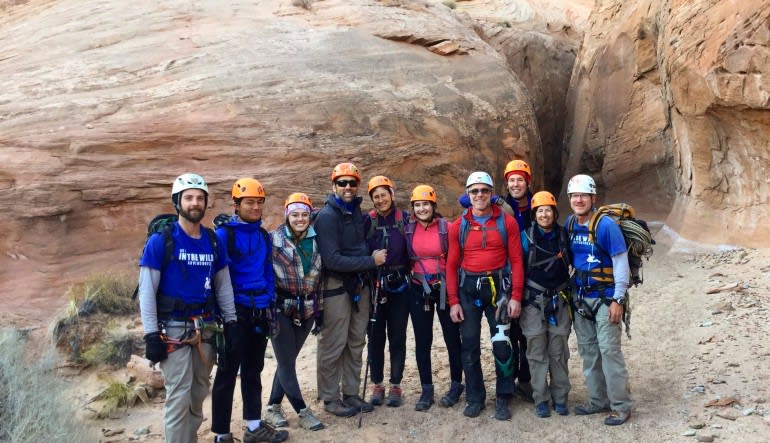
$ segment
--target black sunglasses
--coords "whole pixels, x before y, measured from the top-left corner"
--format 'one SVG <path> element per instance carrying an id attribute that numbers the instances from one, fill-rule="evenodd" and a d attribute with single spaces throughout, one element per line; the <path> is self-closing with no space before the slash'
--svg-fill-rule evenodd
<path id="1" fill-rule="evenodd" d="M 343 188 L 349 186 L 352 188 L 354 188 L 358 186 L 358 181 L 354 180 L 336 180 L 335 183 L 338 187 Z"/>
<path id="2" fill-rule="evenodd" d="M 491 189 L 487 188 L 475 188 L 473 189 L 468 190 L 468 191 L 469 194 L 476 195 L 480 193 L 483 194 L 489 194 L 491 193 Z"/>

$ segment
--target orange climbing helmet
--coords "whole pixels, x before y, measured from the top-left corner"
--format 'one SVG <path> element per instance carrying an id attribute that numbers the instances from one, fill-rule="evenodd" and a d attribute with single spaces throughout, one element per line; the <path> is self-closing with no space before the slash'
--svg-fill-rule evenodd
<path id="1" fill-rule="evenodd" d="M 432 186 L 426 185 L 417 185 L 413 190 L 410 199 L 412 203 L 416 201 L 428 201 L 433 203 L 437 203 L 437 194 Z"/>
<path id="2" fill-rule="evenodd" d="M 235 200 L 239 200 L 243 198 L 265 198 L 266 195 L 263 187 L 259 181 L 253 178 L 245 177 L 237 180 L 234 184 L 232 190 L 232 198 Z"/>
<path id="3" fill-rule="evenodd" d="M 520 160 L 516 159 L 508 162 L 504 171 L 504 176 L 507 181 L 509 176 L 509 175 L 514 173 L 518 173 L 522 174 L 527 182 L 528 184 L 531 180 L 531 169 L 527 162 Z"/>
<path id="4" fill-rule="evenodd" d="M 554 196 L 550 192 L 546 191 L 541 191 L 534 194 L 531 200 L 531 207 L 533 211 L 540 206 L 557 206 L 557 202 Z"/>
<path id="5" fill-rule="evenodd" d="M 290 204 L 299 203 L 304 204 L 311 208 L 313 207 L 311 199 L 307 195 L 303 193 L 297 192 L 298 193 L 293 193 L 289 195 L 285 201 L 284 206 L 286 209 Z"/>
<path id="6" fill-rule="evenodd" d="M 392 194 L 394 191 L 394 184 L 390 179 L 385 176 L 380 175 L 371 178 L 368 183 L 368 192 L 371 196 L 372 191 L 376 188 L 380 186 L 387 186 Z"/>
<path id="7" fill-rule="evenodd" d="M 331 181 L 334 181 L 338 178 L 344 176 L 350 176 L 354 177 L 357 181 L 361 182 L 361 175 L 359 169 L 352 163 L 348 162 L 344 162 L 339 164 L 335 166 L 331 174 Z"/>

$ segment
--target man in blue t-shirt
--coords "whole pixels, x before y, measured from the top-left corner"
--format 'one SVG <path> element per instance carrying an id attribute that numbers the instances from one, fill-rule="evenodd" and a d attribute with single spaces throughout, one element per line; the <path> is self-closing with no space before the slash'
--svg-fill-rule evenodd
<path id="1" fill-rule="evenodd" d="M 262 217 L 266 194 L 260 182 L 254 178 L 246 177 L 237 180 L 232 187 L 232 196 L 236 210 L 229 220 L 218 227 L 216 233 L 219 243 L 226 245 L 236 313 L 238 320 L 233 334 L 238 345 L 226 352 L 223 361 L 218 366 L 212 390 L 212 431 L 216 434 L 215 443 L 232 443 L 234 439 L 230 429 L 234 391 L 239 372 L 243 407 L 243 416 L 246 426 L 243 443 L 270 442 L 278 443 L 288 439 L 288 431 L 282 430 L 278 431 L 261 419 L 262 413 L 261 396 L 262 392 L 261 375 L 264 365 L 265 353 L 272 326 L 275 304 L 274 272 L 272 265 L 272 246 L 267 233 L 262 226 Z"/>
<path id="2" fill-rule="evenodd" d="M 583 361 L 583 370 L 589 395 L 589 402 L 574 408 L 575 415 L 587 415 L 611 411 L 604 421 L 605 425 L 621 425 L 627 421 L 633 404 L 628 391 L 628 375 L 621 347 L 621 327 L 630 272 L 626 245 L 620 228 L 608 217 L 601 217 L 593 233 L 589 232 L 589 224 L 596 200 L 596 184 L 590 176 L 579 174 L 568 181 L 567 192 L 573 213 L 564 225 L 568 233 L 573 266 L 575 270 L 573 287 L 577 289 L 573 295 L 578 315 L 573 316 L 579 353 Z"/>
<path id="3" fill-rule="evenodd" d="M 147 242 L 140 260 L 139 285 L 138 292 L 146 346 L 146 356 L 153 363 L 159 363 L 164 379 L 166 394 L 164 413 L 165 441 L 171 443 L 187 443 L 197 441 L 197 431 L 203 421 L 202 405 L 209 389 L 209 379 L 215 355 L 213 329 L 205 326 L 214 321 L 214 311 L 218 308 L 226 323 L 226 331 L 231 330 L 236 318 L 226 252 L 222 245 L 213 239 L 213 232 L 201 227 L 207 204 L 208 188 L 203 178 L 196 174 L 184 173 L 173 182 L 171 197 L 179 218 L 163 232 L 152 235 Z"/>

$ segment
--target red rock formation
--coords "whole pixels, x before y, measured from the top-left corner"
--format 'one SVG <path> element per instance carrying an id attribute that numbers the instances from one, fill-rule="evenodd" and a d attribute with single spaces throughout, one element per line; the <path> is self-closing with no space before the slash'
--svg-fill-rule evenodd
<path id="1" fill-rule="evenodd" d="M 767 65 L 770 2 L 668 1 L 647 0 L 636 2 L 609 0 L 599 2 L 587 25 L 585 39 L 571 79 L 566 141 L 567 165 L 565 179 L 579 171 L 595 175 L 606 200 L 626 200 L 643 210 L 663 218 L 683 236 L 698 241 L 756 246 L 770 246 L 770 232 L 764 224 L 769 214 L 767 173 L 770 163 L 768 144 L 768 94 Z"/>
<path id="2" fill-rule="evenodd" d="M 277 226 L 283 199 L 291 192 L 304 189 L 319 204 L 329 189 L 328 174 L 335 162 L 352 159 L 366 175 L 387 174 L 396 181 L 401 203 L 413 185 L 426 181 L 437 187 L 443 212 L 456 213 L 455 199 L 469 170 L 484 169 L 498 176 L 503 163 L 512 156 L 539 155 L 540 140 L 531 104 L 519 80 L 508 71 L 502 58 L 450 9 L 438 3 L 361 1 L 325 0 L 305 9 L 284 2 L 146 2 L 104 1 L 95 6 L 72 0 L 37 1 L 7 6 L 0 20 L 0 173 L 0 220 L 5 228 L 0 260 L 1 300 L 21 315 L 48 314 L 58 306 L 66 285 L 93 272 L 134 266 L 145 236 L 146 224 L 155 213 L 170 211 L 170 184 L 176 175 L 189 170 L 203 174 L 213 192 L 207 221 L 219 212 L 229 211 L 229 188 L 236 178 L 251 174 L 262 181 L 269 196 L 266 225 Z"/>

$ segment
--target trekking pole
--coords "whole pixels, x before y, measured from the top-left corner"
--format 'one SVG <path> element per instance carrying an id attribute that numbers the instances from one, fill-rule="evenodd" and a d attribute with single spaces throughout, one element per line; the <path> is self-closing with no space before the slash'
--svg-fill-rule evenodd
<path id="1" fill-rule="evenodd" d="M 378 268 L 375 285 L 374 293 L 371 299 L 370 313 L 368 329 L 367 357 L 365 371 L 365 375 L 362 393 L 362 400 L 365 401 L 366 388 L 368 383 L 370 363 L 371 361 L 371 340 L 376 320 L 377 311 L 379 303 L 379 299 L 381 275 L 381 269 Z M 359 410 L 359 415 L 358 428 L 361 428 L 363 416 L 363 405 L 360 412 Z"/>

